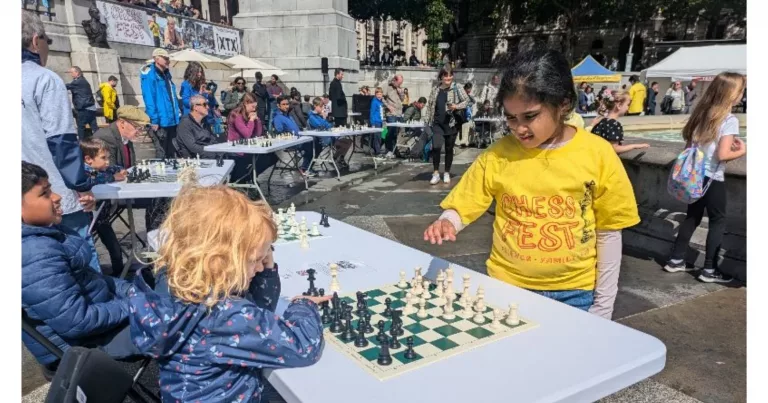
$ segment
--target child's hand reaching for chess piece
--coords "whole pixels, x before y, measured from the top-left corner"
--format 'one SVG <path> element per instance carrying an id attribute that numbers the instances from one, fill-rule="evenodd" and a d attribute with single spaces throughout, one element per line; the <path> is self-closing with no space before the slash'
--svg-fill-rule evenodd
<path id="1" fill-rule="evenodd" d="M 127 175 L 127 171 L 124 169 L 120 171 L 115 173 L 114 176 L 115 181 L 122 181 L 126 179 Z"/>
<path id="2" fill-rule="evenodd" d="M 442 245 L 443 241 L 456 241 L 456 227 L 447 219 L 443 218 L 436 221 L 427 228 L 424 233 L 424 240 L 434 244 Z"/>

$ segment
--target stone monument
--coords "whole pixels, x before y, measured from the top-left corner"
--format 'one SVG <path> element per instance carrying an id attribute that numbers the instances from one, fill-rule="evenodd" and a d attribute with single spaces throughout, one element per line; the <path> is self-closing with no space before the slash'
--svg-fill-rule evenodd
<path id="1" fill-rule="evenodd" d="M 356 87 L 359 63 L 356 59 L 357 46 L 356 42 L 355 21 L 348 14 L 348 0 L 240 0 L 240 11 L 233 19 L 233 25 L 243 30 L 243 46 L 244 54 L 279 67 L 287 73 L 280 79 L 297 88 L 302 94 L 319 96 L 327 92 L 335 67 L 347 70 L 343 81 L 345 93 L 350 95 L 358 92 Z M 327 56 L 329 69 L 327 81 L 324 81 L 320 60 Z M 248 81 L 253 81 L 254 77 L 246 77 Z"/>
<path id="2" fill-rule="evenodd" d="M 91 47 L 109 49 L 110 47 L 107 41 L 107 25 L 101 22 L 101 17 L 99 9 L 97 7 L 94 1 L 88 9 L 90 20 L 83 20 L 82 24 Z"/>

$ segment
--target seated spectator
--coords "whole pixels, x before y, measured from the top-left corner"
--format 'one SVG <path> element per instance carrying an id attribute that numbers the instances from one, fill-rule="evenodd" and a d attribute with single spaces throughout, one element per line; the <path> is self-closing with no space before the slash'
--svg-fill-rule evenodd
<path id="1" fill-rule="evenodd" d="M 300 130 L 298 126 L 289 116 L 290 104 L 290 100 L 288 96 L 280 96 L 277 100 L 277 111 L 273 119 L 273 125 L 276 133 L 292 133 L 297 136 Z M 309 170 L 309 166 L 311 162 L 314 152 L 313 142 L 308 142 L 299 146 L 303 152 L 302 162 L 300 168 L 300 173 L 307 177 L 317 176 L 315 172 Z"/>
<path id="2" fill-rule="evenodd" d="M 86 171 L 94 184 L 105 184 L 125 180 L 127 173 L 120 165 L 109 165 L 109 152 L 105 142 L 97 138 L 80 141 L 80 147 L 83 155 Z M 110 201 L 102 201 L 103 205 L 94 225 L 94 229 L 109 253 L 111 265 L 111 276 L 119 277 L 123 269 L 122 250 L 118 239 L 109 221 Z"/>
<path id="3" fill-rule="evenodd" d="M 131 342 L 128 315 L 128 282 L 100 274 L 90 268 L 89 264 L 92 247 L 74 231 L 59 225 L 62 217 L 61 196 L 52 192 L 47 173 L 41 167 L 22 161 L 22 200 L 21 204 L 22 254 L 22 307 L 30 319 L 37 322 L 36 329 L 55 345 L 66 352 L 71 346 L 99 348 L 114 358 L 121 358 L 141 354 Z M 46 376 L 53 376 L 58 366 L 58 359 L 26 333 L 22 332 L 22 341 L 43 367 Z"/>
<path id="4" fill-rule="evenodd" d="M 246 92 L 243 97 L 239 105 L 234 109 L 230 113 L 227 119 L 228 123 L 228 132 L 227 141 L 235 141 L 263 136 L 263 122 L 258 116 L 257 110 L 258 106 L 256 98 L 252 93 Z M 247 154 L 237 154 L 234 159 L 235 165 L 232 175 L 233 181 L 240 183 L 252 183 L 254 178 L 249 174 L 253 158 L 253 155 Z M 259 155 L 256 164 L 256 175 L 258 175 L 277 163 L 277 157 L 274 153 Z"/>
<path id="5" fill-rule="evenodd" d="M 336 146 L 336 151 L 335 153 L 337 166 L 342 167 L 348 167 L 345 157 L 352 144 L 348 139 L 344 139 L 337 142 L 333 137 L 314 137 L 315 157 L 317 157 L 323 148 L 335 144 Z M 317 96 L 313 101 L 313 110 L 309 113 L 308 124 L 309 130 L 324 131 L 330 131 L 334 126 L 323 118 L 323 100 Z"/>
<path id="6" fill-rule="evenodd" d="M 410 121 L 416 122 L 421 121 L 421 109 L 426 105 L 427 101 L 425 97 L 421 97 L 415 102 L 407 107 L 404 113 L 404 122 L 412 122 Z"/>
<path id="7" fill-rule="evenodd" d="M 308 95 L 304 95 L 303 97 L 303 101 L 301 105 L 302 111 L 308 119 L 309 115 L 312 111 L 314 109 L 313 104 L 311 101 L 311 97 Z"/>
<path id="8" fill-rule="evenodd" d="M 185 158 L 198 158 L 213 159 L 217 158 L 217 154 L 212 152 L 208 152 L 204 150 L 204 146 L 215 144 L 216 138 L 211 131 L 204 127 L 203 123 L 209 112 L 209 107 L 207 99 L 202 95 L 197 94 L 190 97 L 190 113 L 181 119 L 177 129 L 177 136 L 174 140 L 174 145 L 180 157 Z"/>

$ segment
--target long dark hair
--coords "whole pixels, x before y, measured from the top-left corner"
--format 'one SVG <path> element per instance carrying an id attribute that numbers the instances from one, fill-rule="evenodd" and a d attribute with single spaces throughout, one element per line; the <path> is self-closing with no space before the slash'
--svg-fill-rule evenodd
<path id="1" fill-rule="evenodd" d="M 199 90 L 201 86 L 206 82 L 205 76 L 205 72 L 203 66 L 198 62 L 192 61 L 188 63 L 183 76 L 184 80 L 190 82 L 193 88 Z M 198 73 L 203 73 L 199 78 Z"/>
<path id="2" fill-rule="evenodd" d="M 250 92 L 246 91 L 243 96 L 240 102 L 230 113 L 228 117 L 228 122 L 236 116 L 240 116 L 247 120 L 246 113 L 246 103 L 257 103 L 256 97 Z"/>
<path id="3" fill-rule="evenodd" d="M 518 54 L 507 67 L 503 75 L 496 100 L 496 107 L 500 107 L 507 97 L 522 96 L 528 100 L 534 100 L 552 108 L 558 113 L 563 112 L 562 116 L 568 116 L 573 110 L 577 101 L 577 97 L 569 64 L 561 52 L 538 46 L 530 50 Z"/>

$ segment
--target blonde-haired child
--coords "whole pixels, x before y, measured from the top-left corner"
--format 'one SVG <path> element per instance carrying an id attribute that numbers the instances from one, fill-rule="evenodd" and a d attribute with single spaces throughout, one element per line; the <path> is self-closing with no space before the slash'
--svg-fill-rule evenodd
<path id="1" fill-rule="evenodd" d="M 704 186 L 709 186 L 703 197 L 688 206 L 686 218 L 680 226 L 673 252 L 664 269 L 669 272 L 694 271 L 695 268 L 687 266 L 684 260 L 690 240 L 695 230 L 701 222 L 705 209 L 708 217 L 708 227 L 704 265 L 698 277 L 699 281 L 724 283 L 732 281 L 732 277 L 719 271 L 717 267 L 717 259 L 725 230 L 726 218 L 726 192 L 724 171 L 726 163 L 742 157 L 746 154 L 746 145 L 739 137 L 739 120 L 731 113 L 732 107 L 741 102 L 746 84 L 746 76 L 733 72 L 725 72 L 717 75 L 697 103 L 682 132 L 687 147 L 696 146 L 704 155 L 705 173 Z"/>
<path id="2" fill-rule="evenodd" d="M 281 316 L 274 313 L 280 293 L 278 266 L 273 260 L 272 244 L 276 238 L 276 228 L 267 204 L 249 201 L 246 196 L 226 186 L 185 188 L 175 199 L 161 228 L 163 238 L 155 268 L 157 283 L 154 291 L 138 276 L 131 297 L 131 323 L 133 343 L 143 352 L 156 358 L 159 364 L 161 393 L 164 401 L 241 401 L 260 402 L 264 386 L 261 369 L 309 366 L 318 360 L 323 346 L 322 326 L 317 304 L 330 298 L 296 297 Z"/>
<path id="3" fill-rule="evenodd" d="M 624 137 L 623 125 L 617 119 L 627 113 L 631 100 L 628 92 L 621 90 L 611 92 L 602 99 L 602 106 L 606 112 L 605 116 L 598 117 L 592 122 L 593 126 L 591 132 L 601 137 L 610 142 L 617 154 L 619 154 L 633 150 L 647 148 L 651 146 L 648 144 L 633 144 L 623 145 Z"/>
<path id="4" fill-rule="evenodd" d="M 487 275 L 572 306 L 610 319 L 615 301 L 621 258 L 621 230 L 639 222 L 633 189 L 620 160 L 609 144 L 584 130 L 566 123 L 576 104 L 576 96 L 569 64 L 563 55 L 553 50 L 535 49 L 517 55 L 503 76 L 497 99 L 502 104 L 511 134 L 496 142 L 476 159 L 455 187 L 441 203 L 442 215 L 424 231 L 424 239 L 434 244 L 455 240 L 461 230 L 484 214 L 495 199 L 496 203 L 491 252 L 487 264 Z"/>

